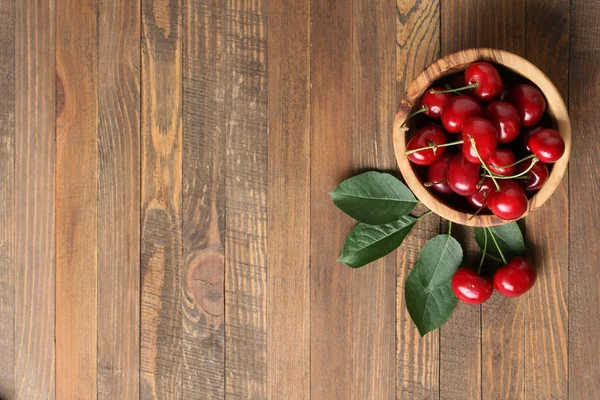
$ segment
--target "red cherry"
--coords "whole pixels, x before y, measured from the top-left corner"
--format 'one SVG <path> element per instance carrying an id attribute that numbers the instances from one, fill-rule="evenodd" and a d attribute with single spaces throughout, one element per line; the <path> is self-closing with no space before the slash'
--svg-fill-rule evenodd
<path id="1" fill-rule="evenodd" d="M 446 144 L 446 136 L 442 128 L 432 124 L 429 124 L 420 129 L 409 141 L 407 145 L 407 150 L 411 150 L 435 145 Z M 435 153 L 433 149 L 422 150 L 408 155 L 409 160 L 418 165 L 426 166 L 431 164 L 442 156 L 445 151 L 445 147 L 440 147 L 435 150 Z"/>
<path id="2" fill-rule="evenodd" d="M 519 180 L 520 185 L 526 190 L 531 191 L 537 190 L 541 188 L 547 180 L 549 173 L 547 166 L 541 162 L 537 162 L 525 175 L 528 179 Z M 529 167 L 530 163 L 524 162 L 518 165 L 517 172 L 522 172 Z"/>
<path id="3" fill-rule="evenodd" d="M 478 154 L 485 163 L 496 153 L 497 147 L 497 137 L 496 130 L 490 122 L 482 118 L 474 117 L 476 118 L 471 118 L 464 123 L 462 130 L 462 138 L 464 141 L 462 152 L 466 159 L 473 163 L 481 163 L 476 153 L 471 144 L 470 137 L 474 138 Z"/>
<path id="4" fill-rule="evenodd" d="M 496 174 L 504 176 L 509 176 L 514 175 L 516 169 L 516 165 L 504 168 L 500 167 L 515 163 L 516 159 L 514 153 L 510 149 L 506 148 L 498 148 L 493 156 L 488 159 L 488 167 L 490 171 Z"/>
<path id="5" fill-rule="evenodd" d="M 449 153 L 446 153 L 432 164 L 428 168 L 428 182 L 431 183 L 431 188 L 440 194 L 444 195 L 448 195 L 453 193 L 449 185 L 447 180 L 450 162 L 454 155 Z"/>
<path id="6" fill-rule="evenodd" d="M 481 106 L 473 98 L 463 95 L 456 96 L 453 96 L 446 104 L 442 112 L 441 121 L 444 127 L 448 132 L 455 133 L 460 132 L 466 120 L 472 117 L 481 117 L 483 112 Z"/>
<path id="7" fill-rule="evenodd" d="M 519 138 L 519 145 L 518 147 L 522 150 L 530 153 L 531 151 L 528 145 L 529 136 L 538 130 L 542 129 L 544 128 L 537 126 L 539 127 L 529 127 L 524 129 Z"/>
<path id="8" fill-rule="evenodd" d="M 452 290 L 459 299 L 468 304 L 482 304 L 490 298 L 493 292 L 493 286 L 491 280 L 485 277 L 479 275 L 474 271 L 472 269 L 463 267 L 457 270 L 453 276 L 451 282 Z"/>
<path id="9" fill-rule="evenodd" d="M 485 110 L 485 115 L 495 127 L 497 131 L 498 139 L 499 143 L 508 143 L 514 140 L 519 135 L 520 129 L 520 118 L 518 112 L 514 106 L 509 103 L 501 101 L 494 101 L 487 106 Z"/>
<path id="10" fill-rule="evenodd" d="M 434 91 L 443 91 L 445 88 L 438 87 L 434 87 L 428 90 L 427 90 L 425 94 L 421 97 L 420 104 L 421 107 L 426 107 L 427 109 L 424 114 L 432 118 L 441 118 L 443 108 L 453 95 L 450 93 L 431 93 Z"/>
<path id="11" fill-rule="evenodd" d="M 472 91 L 476 97 L 484 101 L 490 101 L 499 97 L 503 90 L 503 83 L 499 73 L 493 65 L 487 62 L 476 62 L 468 66 L 464 73 L 465 80 L 468 85 L 476 83 L 479 85 L 472 90 Z"/>
<path id="12" fill-rule="evenodd" d="M 463 155 L 457 153 L 451 160 L 448 173 L 448 183 L 451 189 L 456 193 L 463 196 L 467 196 L 473 194 L 478 190 L 477 185 L 480 179 L 481 164 L 477 164 L 471 163 L 465 159 Z"/>
<path id="13" fill-rule="evenodd" d="M 565 152 L 565 142 L 556 130 L 550 129 L 540 129 L 531 133 L 528 142 L 528 146 L 532 153 L 538 156 L 541 161 L 545 163 L 553 163 L 559 160 Z"/>
<path id="14" fill-rule="evenodd" d="M 507 297 L 517 297 L 525 293 L 534 285 L 537 275 L 536 270 L 530 260 L 524 257 L 516 257 L 496 271 L 493 280 L 493 284 L 496 290 L 501 294 Z"/>
<path id="15" fill-rule="evenodd" d="M 486 177 L 483 181 L 479 188 L 477 192 L 473 194 L 466 197 L 467 202 L 474 208 L 477 210 L 481 208 L 486 211 L 488 208 L 486 203 L 487 197 L 490 191 L 494 186 L 493 182 L 490 177 Z"/>
<path id="16" fill-rule="evenodd" d="M 527 210 L 528 205 L 527 198 L 523 189 L 516 182 L 509 180 L 499 182 L 500 190 L 493 188 L 488 195 L 486 203 L 493 214 L 504 220 L 515 220 L 521 217 Z"/>
<path id="17" fill-rule="evenodd" d="M 526 84 L 515 85 L 510 94 L 511 101 L 516 107 L 519 112 L 522 126 L 533 126 L 541 119 L 546 109 L 546 101 L 541 91 L 532 85 Z"/>

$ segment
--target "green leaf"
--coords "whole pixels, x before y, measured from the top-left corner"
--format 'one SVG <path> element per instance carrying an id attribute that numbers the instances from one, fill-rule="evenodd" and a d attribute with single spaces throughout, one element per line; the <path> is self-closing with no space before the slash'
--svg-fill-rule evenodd
<path id="1" fill-rule="evenodd" d="M 416 222 L 418 220 L 411 216 L 404 216 L 398 220 L 390 223 L 379 225 L 370 225 L 362 223 L 358 223 L 349 233 L 344 244 L 341 255 L 338 261 L 343 263 L 351 267 L 356 268 L 363 266 L 388 254 L 401 244 Z"/>
<path id="2" fill-rule="evenodd" d="M 409 274 L 405 283 L 405 300 L 408 311 L 421 336 L 438 328 L 446 322 L 456 305 L 457 299 L 451 288 L 451 278 L 462 263 L 463 253 L 461 246 L 453 237 L 445 234 L 436 236 L 425 244 L 414 267 Z"/>
<path id="3" fill-rule="evenodd" d="M 517 256 L 525 255 L 526 250 L 523 236 L 521 230 L 516 222 L 512 222 L 505 225 L 493 227 L 489 228 L 493 233 L 499 246 L 507 261 Z M 497 259 L 501 260 L 501 257 L 494 243 L 488 233 L 488 239 L 487 254 Z M 475 239 L 482 250 L 484 246 L 484 228 L 475 228 Z"/>
<path id="4" fill-rule="evenodd" d="M 348 215 L 360 222 L 374 225 L 387 223 L 395 221 L 402 216 L 407 215 L 413 210 L 417 202 L 412 192 L 399 180 L 390 174 L 371 171 L 350 178 L 340 183 L 337 188 L 329 193 L 335 205 Z"/>

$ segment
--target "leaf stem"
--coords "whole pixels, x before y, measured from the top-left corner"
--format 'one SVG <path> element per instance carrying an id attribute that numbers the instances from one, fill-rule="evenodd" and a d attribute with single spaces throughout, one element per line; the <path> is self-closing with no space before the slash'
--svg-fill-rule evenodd
<path id="1" fill-rule="evenodd" d="M 494 164 L 491 164 L 489 165 L 499 169 L 508 168 L 519 164 L 529 159 L 535 158 L 537 156 L 534 154 L 532 154 L 519 160 L 511 164 L 503 166 L 498 166 Z"/>
<path id="2" fill-rule="evenodd" d="M 453 93 L 463 91 L 469 89 L 473 89 L 478 87 L 479 86 L 477 82 L 461 87 L 452 89 L 442 90 L 441 91 L 437 90 L 430 90 L 430 93 L 434 94 L 441 93 Z"/>
<path id="3" fill-rule="evenodd" d="M 417 221 L 425 217 L 433 212 L 433 211 L 430 210 L 420 216 L 418 218 L 417 216 Z"/>
<path id="4" fill-rule="evenodd" d="M 480 161 L 484 169 L 487 171 L 495 186 L 498 191 L 500 190 L 500 187 L 494 176 L 485 163 L 481 157 L 477 149 L 475 141 L 472 135 L 469 135 L 468 137 L 470 141 L 474 151 L 477 157 Z"/>
<path id="5" fill-rule="evenodd" d="M 447 221 L 449 222 L 448 229 L 448 235 L 451 236 L 452 225 L 452 221 Z"/>
<path id="6" fill-rule="evenodd" d="M 501 257 L 504 264 L 508 264 L 507 263 L 506 259 L 499 246 L 493 233 L 489 227 L 484 228 L 489 232 L 492 239 Z"/>
<path id="7" fill-rule="evenodd" d="M 405 151 L 404 155 L 409 155 L 417 152 L 426 150 L 433 149 L 435 154 L 435 150 L 440 147 L 447 147 L 462 144 L 465 142 L 462 140 L 458 141 L 441 144 L 434 144 L 430 146 L 414 149 Z"/>
<path id="8" fill-rule="evenodd" d="M 484 246 L 480 262 L 477 272 L 478 275 L 480 275 L 484 260 L 487 250 L 488 239 L 487 236 L 487 231 L 488 230 L 484 229 Z"/>
<path id="9" fill-rule="evenodd" d="M 406 119 L 401 125 L 401 128 L 404 128 L 409 120 L 416 115 L 426 112 L 429 109 L 425 106 L 422 107 L 409 115 Z"/>

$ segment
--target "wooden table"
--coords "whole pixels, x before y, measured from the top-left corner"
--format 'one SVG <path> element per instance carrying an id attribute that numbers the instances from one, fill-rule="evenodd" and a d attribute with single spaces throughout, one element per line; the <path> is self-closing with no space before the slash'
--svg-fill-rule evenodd
<path id="1" fill-rule="evenodd" d="M 597 399 L 600 392 L 600 221 L 598 163 L 600 124 L 600 2 L 590 0 L 138 0 L 4 0 L 0 2 L 0 380 L 1 399 L 340 399 Z M 433 216 L 417 227 L 398 252 L 356 271 L 336 263 L 344 237 L 354 223 L 333 206 L 327 193 L 345 178 L 365 169 L 396 171 L 391 134 L 395 108 L 407 82 L 437 57 L 465 48 L 486 46 L 506 49 L 526 57 L 548 74 L 569 104 L 573 127 L 573 149 L 569 175 L 549 202 L 524 221 L 528 246 L 541 274 L 532 292 L 514 301 L 495 295 L 482 307 L 459 305 L 447 325 L 421 339 L 404 309 L 403 282 L 423 244 L 447 225 Z M 473 258 L 478 254 L 469 229 L 456 229 L 456 235 Z"/>

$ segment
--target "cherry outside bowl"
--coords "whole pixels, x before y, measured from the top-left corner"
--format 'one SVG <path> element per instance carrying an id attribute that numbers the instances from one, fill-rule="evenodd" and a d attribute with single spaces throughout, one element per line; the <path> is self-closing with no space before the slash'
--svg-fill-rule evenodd
<path id="1" fill-rule="evenodd" d="M 526 78 L 538 87 L 546 97 L 547 105 L 547 112 L 552 119 L 556 129 L 564 140 L 566 146 L 564 155 L 553 166 L 545 185 L 528 200 L 528 208 L 523 217 L 541 207 L 556 190 L 566 170 L 570 155 L 571 141 L 571 125 L 566 106 L 559 92 L 547 76 L 532 63 L 521 57 L 503 50 L 486 48 L 464 50 L 439 59 L 429 66 L 410 83 L 397 111 L 394 124 L 394 145 L 397 162 L 407 184 L 419 200 L 431 210 L 440 216 L 455 223 L 471 226 L 493 226 L 505 224 L 509 222 L 492 215 L 478 215 L 472 218 L 473 212 L 456 208 L 441 199 L 433 192 L 423 185 L 424 181 L 415 171 L 420 167 L 411 163 L 404 154 L 407 141 L 414 128 L 408 123 L 411 130 L 407 131 L 401 127 L 409 114 L 419 106 L 419 99 L 433 83 L 446 76 L 455 74 L 465 70 L 471 63 L 482 60 L 501 65 L 515 74 Z"/>

